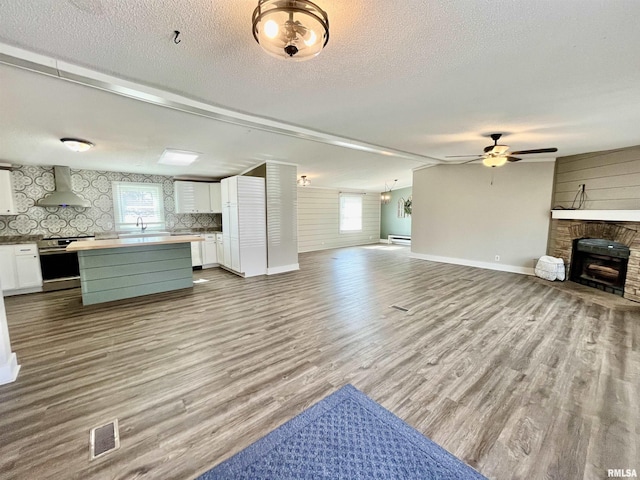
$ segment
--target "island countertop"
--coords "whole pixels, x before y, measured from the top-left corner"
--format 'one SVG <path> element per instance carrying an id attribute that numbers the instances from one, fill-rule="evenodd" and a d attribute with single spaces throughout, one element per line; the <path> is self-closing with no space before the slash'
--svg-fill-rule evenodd
<path id="1" fill-rule="evenodd" d="M 155 245 L 196 242 L 204 241 L 204 238 L 193 235 L 181 235 L 177 236 L 155 236 L 115 239 L 110 239 L 90 241 L 76 241 L 69 244 L 66 248 L 67 251 L 80 251 L 106 249 L 117 248 Z"/>

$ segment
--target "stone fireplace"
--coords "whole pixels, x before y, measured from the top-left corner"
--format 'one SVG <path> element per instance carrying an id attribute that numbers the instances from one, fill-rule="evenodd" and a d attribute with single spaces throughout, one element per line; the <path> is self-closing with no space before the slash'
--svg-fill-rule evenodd
<path id="1" fill-rule="evenodd" d="M 567 278 L 589 285 L 590 280 L 593 286 L 602 290 L 620 294 L 630 300 L 640 302 L 640 234 L 640 222 L 598 221 L 553 218 L 551 222 L 551 227 L 548 250 L 549 255 L 562 258 L 568 270 Z M 604 242 L 581 242 L 584 247 L 577 248 L 578 241 L 584 239 L 598 239 Z M 604 255 L 607 249 L 616 251 L 615 255 Z M 625 248 L 629 249 L 628 258 L 624 258 L 628 254 L 622 254 Z M 572 258 L 577 259 L 577 263 L 572 264 Z M 618 276 L 625 278 L 616 278 L 616 271 Z M 591 258 L 585 263 L 584 259 Z"/>

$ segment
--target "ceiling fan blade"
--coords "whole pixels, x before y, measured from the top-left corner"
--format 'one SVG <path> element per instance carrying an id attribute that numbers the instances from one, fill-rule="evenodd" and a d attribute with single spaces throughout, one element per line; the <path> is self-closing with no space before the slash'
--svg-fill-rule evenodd
<path id="1" fill-rule="evenodd" d="M 478 158 L 483 156 L 484 155 L 471 154 L 469 155 L 465 155 L 451 156 L 447 156 L 444 158 L 455 158 L 472 157 L 478 157 Z"/>
<path id="2" fill-rule="evenodd" d="M 551 153 L 556 152 L 559 150 L 556 148 L 543 148 L 541 149 L 537 149 L 520 151 L 510 152 L 514 155 L 530 154 L 543 153 Z"/>
<path id="3" fill-rule="evenodd" d="M 523 159 L 511 156 L 507 156 L 507 160 L 510 162 L 516 162 L 521 160 Z"/>

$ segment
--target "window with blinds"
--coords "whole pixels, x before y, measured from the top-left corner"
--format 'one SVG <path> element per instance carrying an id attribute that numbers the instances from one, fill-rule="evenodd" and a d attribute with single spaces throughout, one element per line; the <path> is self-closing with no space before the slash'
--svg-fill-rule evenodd
<path id="1" fill-rule="evenodd" d="M 152 229 L 163 229 L 165 226 L 165 218 L 163 200 L 163 189 L 161 184 L 147 183 L 123 182 L 112 182 L 112 186 L 114 206 L 114 218 L 116 230 L 132 230 L 138 228 L 136 225 L 138 217 L 141 217 L 145 225 Z"/>
<path id="2" fill-rule="evenodd" d="M 350 194 L 340 193 L 340 232 L 353 232 L 362 231 L 362 194 Z"/>

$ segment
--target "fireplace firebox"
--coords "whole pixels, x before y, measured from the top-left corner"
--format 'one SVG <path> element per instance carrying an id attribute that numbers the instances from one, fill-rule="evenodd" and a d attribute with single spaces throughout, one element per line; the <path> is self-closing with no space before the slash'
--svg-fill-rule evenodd
<path id="1" fill-rule="evenodd" d="M 624 287 L 630 250 L 626 245 L 604 239 L 583 238 L 574 240 L 573 250 L 570 269 L 570 280 L 621 296 L 624 296 Z"/>

